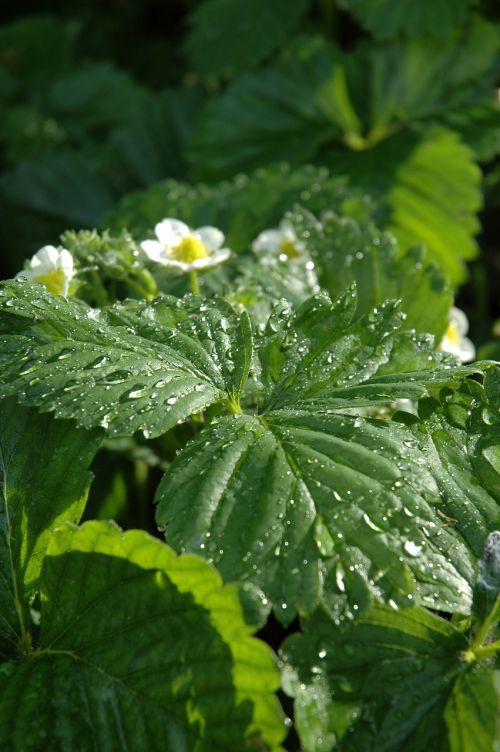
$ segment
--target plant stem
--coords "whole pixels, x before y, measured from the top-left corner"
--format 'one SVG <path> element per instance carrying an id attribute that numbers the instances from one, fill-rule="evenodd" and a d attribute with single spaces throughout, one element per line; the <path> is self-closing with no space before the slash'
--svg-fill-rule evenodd
<path id="1" fill-rule="evenodd" d="M 475 649 L 474 654 L 478 660 L 489 657 L 500 651 L 500 641 L 497 641 Z"/>
<path id="2" fill-rule="evenodd" d="M 127 278 L 126 283 L 129 287 L 136 291 L 140 296 L 148 302 L 151 302 L 155 296 L 141 285 L 130 278 Z"/>
<path id="3" fill-rule="evenodd" d="M 198 275 L 196 271 L 192 269 L 189 273 L 189 277 L 192 295 L 199 295 L 200 293 L 200 288 L 199 284 Z"/>
<path id="4" fill-rule="evenodd" d="M 478 631 L 471 647 L 475 654 L 477 655 L 478 651 L 483 651 L 491 646 L 483 646 L 483 643 L 487 638 L 492 626 L 498 618 L 498 611 L 500 603 L 500 596 L 498 596 L 495 601 L 490 611 Z"/>

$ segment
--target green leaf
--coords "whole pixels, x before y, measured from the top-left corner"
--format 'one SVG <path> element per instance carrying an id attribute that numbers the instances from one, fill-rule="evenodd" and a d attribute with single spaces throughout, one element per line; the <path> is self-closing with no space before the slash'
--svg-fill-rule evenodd
<path id="1" fill-rule="evenodd" d="M 411 37 L 427 34 L 445 38 L 453 28 L 463 25 L 471 0 L 421 0 L 417 4 L 411 0 L 398 0 L 397 4 L 389 0 L 342 0 L 342 4 L 349 10 L 360 23 L 378 39 L 384 40 L 389 39 L 403 33 Z"/>
<path id="2" fill-rule="evenodd" d="M 100 433 L 78 430 L 73 424 L 66 421 L 56 421 L 50 416 L 43 416 L 20 406 L 13 400 L 2 400 L 0 405 L 0 565 L 3 573 L 0 582 L 0 654 L 12 655 L 24 641 L 29 621 L 29 602 L 37 588 L 38 580 L 51 530 L 65 520 L 78 522 L 84 509 L 91 478 L 87 469 L 100 443 Z"/>
<path id="3" fill-rule="evenodd" d="M 481 458 L 485 428 L 483 416 L 491 407 L 479 384 L 470 381 L 462 393 L 457 392 L 445 398 L 440 406 L 433 400 L 421 402 L 420 412 L 426 419 L 414 427 L 417 440 L 425 450 L 428 468 L 435 478 L 443 499 L 442 510 L 448 519 L 448 523 L 458 530 L 477 557 L 481 556 L 484 540 L 490 531 L 500 526 L 500 473 L 496 473 L 496 490 L 493 483 L 489 488 L 478 481 L 477 461 Z"/>
<path id="4" fill-rule="evenodd" d="M 209 104 L 195 132 L 191 151 L 198 178 L 225 178 L 240 170 L 249 170 L 277 159 L 292 159 L 294 165 L 313 158 L 349 176 L 361 190 L 368 191 L 382 204 L 382 220 L 400 241 L 403 249 L 424 241 L 432 258 L 438 261 L 456 284 L 464 279 L 464 261 L 473 258 L 477 251 L 473 237 L 480 227 L 475 215 L 480 207 L 480 173 L 470 152 L 455 132 L 442 128 L 451 113 L 478 107 L 489 105 L 495 77 L 498 37 L 497 28 L 477 18 L 462 32 L 445 43 L 435 41 L 430 55 L 428 40 L 416 39 L 410 44 L 395 43 L 380 50 L 377 46 L 363 45 L 348 56 L 323 39 L 301 39 L 291 55 L 257 73 L 242 76 Z"/>
<path id="5" fill-rule="evenodd" d="M 29 659 L 4 663 L 0 669 L 0 741 L 3 748 L 34 752 L 47 743 L 84 750 L 112 748 L 139 750 L 187 749 L 201 752 L 242 749 L 279 751 L 285 729 L 273 691 L 279 687 L 278 672 L 267 646 L 252 637 L 252 628 L 245 624 L 236 586 L 222 587 L 219 575 L 204 562 L 193 557 L 177 557 L 165 545 L 141 531 L 123 532 L 112 523 L 90 522 L 79 528 L 66 526 L 54 534 L 44 563 L 41 581 L 40 639 Z M 45 687 L 52 687 L 48 703 Z"/>
<path id="6" fill-rule="evenodd" d="M 495 83 L 500 40 L 498 28 L 480 17 L 473 17 L 467 27 L 450 36 L 446 41 L 426 38 L 396 41 L 383 45 L 361 43 L 348 60 L 349 90 L 358 110 L 363 116 L 367 133 L 367 147 L 394 132 L 399 124 L 444 118 L 445 122 L 449 113 L 474 105 L 490 104 Z"/>
<path id="7" fill-rule="evenodd" d="M 382 142 L 368 151 L 358 153 L 336 152 L 333 162 L 340 173 L 348 174 L 354 186 L 358 185 L 380 198 L 386 213 L 383 224 L 395 236 L 403 250 L 420 243 L 426 244 L 430 259 L 437 261 L 455 284 L 463 281 L 465 274 L 464 261 L 474 258 L 477 253 L 477 246 L 473 236 L 479 231 L 479 223 L 475 214 L 481 206 L 479 186 L 481 173 L 474 163 L 470 150 L 462 144 L 455 133 L 441 128 L 430 128 L 419 132 L 404 131 Z"/>
<path id="8" fill-rule="evenodd" d="M 277 63 L 255 73 L 242 75 L 221 95 L 210 103 L 200 120 L 193 139 L 191 157 L 196 176 L 205 179 L 223 178 L 242 170 L 247 171 L 278 160 L 287 160 L 296 166 L 313 158 L 320 147 L 345 133 L 345 138 L 354 139 L 359 136 L 360 124 L 349 97 L 342 53 L 319 37 L 301 41 L 292 52 Z"/>
<path id="9" fill-rule="evenodd" d="M 357 222 L 349 218 L 339 217 L 332 212 L 325 212 L 321 223 L 306 212 L 299 210 L 288 215 L 289 221 L 294 225 L 297 235 L 302 239 L 315 261 L 317 274 L 323 287 L 335 298 L 355 282 L 358 295 L 357 315 L 365 314 L 388 299 L 397 298 L 401 300 L 401 310 L 406 314 L 405 327 L 420 332 L 428 332 L 441 339 L 448 324 L 448 314 L 454 300 L 446 280 L 436 263 L 427 261 L 425 250 L 421 248 L 414 248 L 402 254 L 394 237 L 389 233 L 380 231 L 370 224 Z"/>
<path id="10" fill-rule="evenodd" d="M 437 608 L 470 612 L 475 561 L 458 534 L 443 527 L 438 484 L 427 468 L 426 450 L 417 443 L 414 430 L 392 421 L 362 418 L 362 406 L 386 403 L 397 397 L 419 397 L 434 389 L 460 381 L 470 370 L 436 364 L 427 371 L 378 375 L 377 371 L 387 363 L 398 318 L 393 306 L 387 304 L 376 314 L 349 324 L 356 304 L 350 293 L 333 305 L 320 295 L 306 302 L 294 316 L 272 317 L 259 349 L 263 368 L 260 377 L 267 388 L 261 395 L 260 414 L 225 417 L 205 428 L 174 460 L 157 490 L 157 522 L 176 549 L 196 552 L 215 562 L 225 579 L 248 579 L 263 589 L 282 621 L 288 622 L 296 612 L 309 613 L 325 598 L 332 612 L 364 608 L 374 596 L 408 604 L 415 597 Z"/>
<path id="11" fill-rule="evenodd" d="M 259 343 L 260 375 L 264 388 L 264 401 L 262 407 L 266 410 L 292 406 L 310 410 L 312 406 L 323 409 L 341 408 L 386 402 L 399 398 L 418 399 L 428 394 L 428 389 L 458 384 L 464 376 L 482 370 L 475 366 L 452 366 L 442 354 L 431 355 L 430 343 L 425 340 L 415 342 L 409 359 L 406 355 L 405 340 L 396 335 L 405 321 L 396 302 L 389 300 L 361 317 L 356 317 L 357 297 L 354 287 L 345 293 L 333 304 L 325 293 L 318 294 L 304 303 L 294 313 L 286 308 L 270 318 L 265 335 Z"/>
<path id="12" fill-rule="evenodd" d="M 306 739 L 320 739 L 322 733 L 336 734 L 338 749 L 344 752 L 364 751 L 369 752 L 422 752 L 426 749 L 449 751 L 476 749 L 473 734 L 477 728 L 478 749 L 491 750 L 498 699 L 493 689 L 493 672 L 483 664 L 478 666 L 467 662 L 464 657 L 468 646 L 468 638 L 450 623 L 422 609 L 394 610 L 387 606 L 377 606 L 362 614 L 354 623 L 333 621 L 322 611 L 303 623 L 304 634 L 289 637 L 283 647 L 283 657 L 288 663 L 286 689 L 303 704 L 307 697 L 321 696 L 326 713 L 314 720 L 302 714 L 298 732 Z M 458 734 L 460 722 L 465 733 L 461 747 Z M 306 750 L 324 749 L 309 742 Z M 447 742 L 447 726 L 451 736 Z M 350 722 L 343 721 L 347 713 Z"/>
<path id="13" fill-rule="evenodd" d="M 185 49 L 190 63 L 200 75 L 206 78 L 217 77 L 228 77 L 243 69 L 254 67 L 278 47 L 298 23 L 308 6 L 307 0 L 297 0 L 291 5 L 285 0 L 255 0 L 251 5 L 243 0 L 205 0 L 196 7 L 189 18 L 190 30 L 185 41 Z"/>
<path id="14" fill-rule="evenodd" d="M 73 53 L 78 26 L 74 23 L 69 23 L 48 15 L 38 15 L 22 19 L 8 25 L 3 25 L 0 31 L 0 59 L 18 85 L 33 90 L 50 82 L 57 76 L 63 73 L 73 63 Z"/>
<path id="15" fill-rule="evenodd" d="M 100 313 L 81 302 L 69 301 L 46 292 L 42 286 L 13 281 L 5 283 L 0 291 L 0 350 L 2 395 L 17 395 L 22 402 L 55 412 L 58 417 L 72 417 L 85 427 L 101 425 L 112 435 L 130 435 L 139 429 L 149 436 L 158 436 L 182 420 L 215 402 L 226 400 L 237 403 L 248 374 L 251 351 L 251 333 L 245 313 L 240 315 L 224 300 L 206 302 L 196 299 L 179 302 L 172 298 L 159 299 L 150 307 L 129 308 L 120 305 Z"/>
<path id="16" fill-rule="evenodd" d="M 0 189 L 3 200 L 11 204 L 69 225 L 88 226 L 95 225 L 102 214 L 112 206 L 113 195 L 103 181 L 93 174 L 84 157 L 71 152 L 60 152 L 56 155 L 49 155 L 33 162 L 23 162 L 12 172 L 3 174 L 0 183 Z"/>
<path id="17" fill-rule="evenodd" d="M 479 162 L 488 162 L 500 153 L 500 102 L 489 105 L 480 105 L 449 113 L 445 120 L 446 126 L 459 133 L 463 141 L 472 151 Z"/>
<path id="18" fill-rule="evenodd" d="M 480 752 L 490 752 L 494 747 L 494 742 L 498 741 L 497 728 L 500 709 L 500 695 L 495 684 L 495 676 L 491 669 L 479 665 L 476 670 L 468 672 L 462 675 L 455 684 L 445 711 L 445 718 L 448 731 L 451 752 L 466 752 L 471 749 Z"/>
<path id="19" fill-rule="evenodd" d="M 197 87 L 192 89 L 166 90 L 159 93 L 143 92 L 143 105 L 139 106 L 136 100 L 132 102 L 132 110 L 110 133 L 108 143 L 105 150 L 102 169 L 105 174 L 112 174 L 114 183 L 118 184 L 121 194 L 141 186 L 146 186 L 167 176 L 178 178 L 184 177 L 187 169 L 185 154 L 189 136 L 193 128 L 201 102 L 201 92 Z"/>
<path id="20" fill-rule="evenodd" d="M 327 160 L 331 142 L 335 141 L 357 151 L 368 149 L 399 130 L 402 124 L 444 118 L 451 112 L 476 105 L 490 105 L 496 78 L 496 64 L 499 47 L 498 29 L 481 18 L 474 18 L 467 28 L 452 36 L 446 42 L 419 38 L 382 45 L 362 43 L 349 54 L 342 53 L 331 43 L 319 37 L 300 38 L 288 55 L 256 73 L 240 77 L 209 104 L 193 138 L 192 160 L 201 178 L 226 177 L 240 170 L 249 170 L 277 159 L 289 159 L 292 153 L 294 165 L 313 158 L 320 147 L 326 147 Z"/>
<path id="21" fill-rule="evenodd" d="M 242 257 L 238 265 L 239 274 L 234 283 L 235 291 L 232 296 L 236 301 L 240 302 L 248 309 L 256 323 L 265 326 L 275 304 L 284 299 L 296 307 L 316 292 L 319 288 L 318 282 L 314 269 L 309 267 L 307 257 L 293 263 L 281 262 L 271 265 L 263 264 L 259 259 Z"/>
<path id="22" fill-rule="evenodd" d="M 138 240 L 142 240 L 158 221 L 166 217 L 177 217 L 193 227 L 212 225 L 225 231 L 227 243 L 232 250 L 238 253 L 244 251 L 262 230 L 278 224 L 286 210 L 291 209 L 297 202 L 315 213 L 327 208 L 344 213 L 354 211 L 369 214 L 370 208 L 369 201 L 365 196 L 347 190 L 345 179 L 333 177 L 326 168 L 320 168 L 307 165 L 293 170 L 286 163 L 257 170 L 249 176 L 241 175 L 231 180 L 209 186 L 201 184 L 195 186 L 171 180 L 160 182 L 143 191 L 137 192 L 125 197 L 112 212 L 103 219 L 102 225 L 117 233 L 126 227 Z"/>
<path id="23" fill-rule="evenodd" d="M 54 81 L 47 95 L 45 106 L 64 126 L 68 137 L 84 143 L 86 136 L 92 135 L 92 128 L 98 134 L 100 129 L 125 122 L 134 115 L 137 108 L 147 106 L 149 92 L 139 86 L 125 73 L 117 69 L 110 63 L 94 63 L 79 65 Z"/>

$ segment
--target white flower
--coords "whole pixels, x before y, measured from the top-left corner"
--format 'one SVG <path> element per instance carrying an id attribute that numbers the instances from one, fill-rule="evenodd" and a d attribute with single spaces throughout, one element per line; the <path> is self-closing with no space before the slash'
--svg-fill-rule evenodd
<path id="1" fill-rule="evenodd" d="M 257 253 L 267 253 L 272 254 L 270 260 L 276 257 L 281 261 L 285 261 L 297 259 L 301 257 L 305 250 L 305 245 L 298 237 L 291 223 L 284 219 L 280 224 L 278 228 L 265 230 L 259 234 L 252 244 L 252 250 Z"/>
<path id="2" fill-rule="evenodd" d="M 56 248 L 50 244 L 40 249 L 31 259 L 27 268 L 17 274 L 15 278 L 31 280 L 35 282 L 43 284 L 49 292 L 67 297 L 71 281 L 75 275 L 73 258 L 69 251 L 63 248 Z"/>
<path id="3" fill-rule="evenodd" d="M 141 248 L 152 261 L 167 266 L 174 266 L 186 271 L 205 269 L 218 265 L 228 259 L 231 254 L 230 249 L 222 247 L 224 240 L 224 234 L 216 227 L 206 226 L 193 230 L 184 223 L 176 219 L 167 218 L 155 225 L 155 233 L 158 240 L 146 240 L 141 243 Z"/>
<path id="4" fill-rule="evenodd" d="M 449 323 L 438 349 L 442 351 L 451 353 L 459 357 L 462 362 L 467 362 L 472 361 L 475 357 L 475 345 L 464 335 L 467 333 L 469 326 L 467 318 L 464 312 L 460 309 L 456 307 L 452 307 L 449 312 Z"/>

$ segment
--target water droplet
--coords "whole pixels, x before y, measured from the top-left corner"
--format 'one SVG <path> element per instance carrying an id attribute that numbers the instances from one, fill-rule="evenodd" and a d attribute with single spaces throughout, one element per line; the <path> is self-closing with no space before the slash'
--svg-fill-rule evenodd
<path id="1" fill-rule="evenodd" d="M 415 543 L 409 540 L 404 542 L 404 549 L 410 556 L 417 557 L 421 554 L 422 550 L 422 546 Z"/>

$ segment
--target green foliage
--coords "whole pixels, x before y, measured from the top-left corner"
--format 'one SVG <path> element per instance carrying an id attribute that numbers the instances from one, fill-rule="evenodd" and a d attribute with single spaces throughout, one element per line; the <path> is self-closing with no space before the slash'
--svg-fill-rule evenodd
<path id="1" fill-rule="evenodd" d="M 304 14 L 307 7 L 307 0 L 296 0 L 291 4 L 284 0 L 255 0 L 251 5 L 243 0 L 206 0 L 197 6 L 190 17 L 191 29 L 185 41 L 185 48 L 190 63 L 200 75 L 206 78 L 232 75 L 242 69 L 255 66 L 272 52 L 282 43 Z"/>
<path id="2" fill-rule="evenodd" d="M 28 17 L 0 27 L 0 235 L 5 276 L 27 276 L 0 284 L 0 747 L 8 752 L 73 749 L 297 752 L 489 752 L 498 747 L 500 694 L 500 368 L 490 360 L 463 364 L 475 356 L 496 357 L 496 301 L 499 116 L 497 97 L 500 45 L 498 20 L 492 0 L 324 0 L 313 2 L 203 0 L 199 3 L 121 2 L 119 15 L 102 6 L 97 17 L 71 0 L 53 16 Z M 472 259 L 470 283 L 458 298 L 472 322 L 452 305 Z M 289 697 L 285 720 L 276 697 L 280 686 Z M 211 267 L 217 244 L 228 258 Z"/>
<path id="3" fill-rule="evenodd" d="M 357 314 L 365 314 L 388 299 L 399 298 L 406 316 L 405 327 L 421 332 L 430 332 L 441 338 L 447 324 L 447 316 L 452 303 L 452 295 L 449 286 L 438 265 L 427 261 L 424 249 L 415 247 L 402 255 L 391 233 L 382 233 L 369 223 L 360 223 L 329 211 L 323 215 L 323 222 L 319 222 L 307 212 L 297 211 L 289 215 L 289 219 L 310 251 L 321 284 L 334 298 L 355 281 L 358 294 Z"/>
<path id="4" fill-rule="evenodd" d="M 58 417 L 76 418 L 81 426 L 103 426 L 113 435 L 130 435 L 140 429 L 148 436 L 158 436 L 178 422 L 218 401 L 228 400 L 237 404 L 248 373 L 251 350 L 251 334 L 245 313 L 239 316 L 226 301 L 211 301 L 203 305 L 201 315 L 190 317 L 189 312 L 197 300 L 178 304 L 174 299 L 158 300 L 151 309 L 113 310 L 101 313 L 80 302 L 67 302 L 22 282 L 11 282 L 0 291 L 6 312 L 2 328 L 3 396 L 18 394 L 26 404 L 34 404 L 55 412 Z M 37 324 L 32 321 L 33 304 L 37 309 Z"/>
<path id="5" fill-rule="evenodd" d="M 366 218 L 370 215 L 372 208 L 369 199 L 360 192 L 347 189 L 345 180 L 334 176 L 325 168 L 319 168 L 307 165 L 293 171 L 287 163 L 256 170 L 249 176 L 244 175 L 212 185 L 199 184 L 195 187 L 175 181 L 165 181 L 154 184 L 148 189 L 129 195 L 109 214 L 103 220 L 102 225 L 115 232 L 126 226 L 136 238 L 144 238 L 153 225 L 164 217 L 177 217 L 194 227 L 210 224 L 220 227 L 224 231 L 228 244 L 233 251 L 239 253 L 247 249 L 252 240 L 265 228 L 278 224 L 284 213 L 298 202 L 312 212 L 328 209 Z"/>
<path id="6" fill-rule="evenodd" d="M 109 63 L 75 61 L 74 50 L 77 26 L 41 16 L 2 29 L 0 36 L 0 54 L 5 60 L 8 79 L 3 91 L 0 86 L 0 112 L 3 116 L 0 131 L 0 155 L 5 168 L 0 177 L 0 209 L 3 218 L 1 239 L 21 257 L 67 227 L 93 227 L 123 193 L 139 185 L 145 185 L 168 174 L 181 178 L 185 170 L 182 152 L 190 127 L 190 122 L 198 107 L 201 93 L 194 89 L 183 91 L 165 90 L 157 94 L 135 83 L 128 75 Z M 47 45 L 59 53 L 47 56 Z"/>
<path id="7" fill-rule="evenodd" d="M 428 40 L 416 39 L 412 44 L 395 42 L 381 49 L 365 43 L 348 56 L 320 38 L 304 39 L 278 62 L 257 73 L 241 76 L 222 94 L 207 106 L 193 139 L 192 159 L 201 178 L 222 178 L 238 169 L 248 170 L 276 159 L 292 160 L 294 165 L 318 157 L 380 200 L 381 219 L 393 230 L 405 249 L 424 239 L 430 252 L 457 283 L 464 278 L 463 260 L 471 259 L 477 251 L 473 236 L 479 230 L 475 214 L 480 206 L 479 186 L 480 175 L 469 152 L 460 142 L 455 133 L 434 126 L 441 119 L 448 126 L 458 121 L 462 132 L 469 122 L 462 110 L 488 101 L 494 78 L 494 62 L 498 52 L 498 32 L 494 27 L 476 19 L 467 31 L 452 38 L 445 44 L 435 41 L 431 55 Z M 487 155 L 495 152 L 495 111 L 491 112 L 492 128 L 478 145 L 473 131 L 468 134 L 478 151 Z M 415 129 L 419 121 L 432 121 L 430 127 Z M 479 76 L 485 89 L 477 90 Z M 331 149 L 335 141 L 343 147 Z"/>
<path id="8" fill-rule="evenodd" d="M 0 656 L 8 656 L 27 639 L 28 603 L 37 590 L 40 571 L 52 528 L 66 521 L 78 522 L 84 509 L 91 478 L 87 469 L 100 443 L 99 433 L 78 430 L 71 423 L 55 421 L 51 416 L 45 416 L 21 407 L 13 400 L 5 400 L 1 403 L 0 426 L 0 559 L 3 574 L 0 583 Z"/>
<path id="9" fill-rule="evenodd" d="M 3 664 L 0 674 L 0 739 L 5 748 L 36 750 L 49 738 L 54 745 L 68 744 L 85 750 L 108 745 L 115 736 L 131 750 L 164 748 L 166 739 L 171 749 L 185 748 L 200 750 L 233 749 L 242 742 L 246 748 L 278 750 L 284 729 L 272 691 L 278 687 L 278 673 L 266 646 L 251 637 L 251 629 L 245 624 L 236 587 L 223 588 L 216 572 L 199 559 L 175 556 L 168 548 L 142 531 L 123 532 L 111 523 L 89 522 L 80 528 L 65 527 L 55 533 L 44 561 L 40 584 L 41 598 L 40 635 L 30 660 L 11 660 Z M 44 688 L 49 681 L 52 686 L 51 703 L 47 703 Z M 84 713 L 78 712 L 84 697 Z"/>
<path id="10" fill-rule="evenodd" d="M 471 0 L 425 0 L 415 3 L 411 0 L 405 0 L 395 3 L 390 0 L 342 0 L 342 5 L 352 12 L 358 21 L 378 39 L 382 40 L 397 36 L 402 32 L 411 37 L 427 34 L 445 38 L 450 31 L 463 23 L 466 17 L 468 8 L 472 5 Z"/>
<path id="11" fill-rule="evenodd" d="M 434 749 L 446 752 L 457 752 L 468 749 L 491 750 L 496 737 L 496 726 L 500 697 L 495 688 L 495 672 L 469 649 L 468 636 L 448 622 L 418 607 L 399 612 L 384 606 L 371 609 L 353 622 L 334 623 L 324 612 L 318 612 L 304 623 L 304 634 L 291 637 L 283 647 L 284 657 L 289 663 L 287 686 L 300 708 L 300 731 L 306 752 L 332 749 L 349 750 L 397 751 Z M 315 718 L 310 712 L 318 702 L 321 712 Z"/>
<path id="12" fill-rule="evenodd" d="M 480 207 L 479 183 L 480 173 L 472 158 L 470 150 L 462 144 L 456 134 L 448 130 L 431 128 L 419 133 L 405 133 L 381 142 L 369 152 L 336 154 L 333 158 L 339 170 L 350 174 L 352 183 L 374 191 L 382 198 L 381 207 L 387 228 L 395 235 L 403 248 L 407 248 L 419 242 L 424 242 L 431 257 L 438 262 L 455 284 L 464 280 L 464 261 L 474 258 L 478 247 L 473 237 L 480 227 L 475 213 Z"/>
<path id="13" fill-rule="evenodd" d="M 282 55 L 282 59 L 257 72 L 242 75 L 220 96 L 208 104 L 195 134 L 192 149 L 192 160 L 197 166 L 196 174 L 202 178 L 222 178 L 238 170 L 247 171 L 274 161 L 288 160 L 297 165 L 312 159 L 321 146 L 344 134 L 347 140 L 358 137 L 361 125 L 349 97 L 343 54 L 332 45 L 319 38 L 311 38 L 301 42 L 292 53 Z"/>

